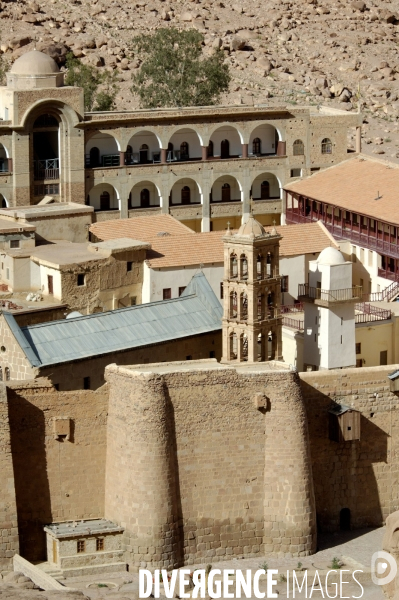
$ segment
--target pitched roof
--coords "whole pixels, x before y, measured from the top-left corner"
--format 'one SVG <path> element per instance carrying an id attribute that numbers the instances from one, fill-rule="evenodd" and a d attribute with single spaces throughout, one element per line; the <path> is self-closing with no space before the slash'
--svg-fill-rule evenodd
<path id="1" fill-rule="evenodd" d="M 304 254 L 318 253 L 327 247 L 331 246 L 339 248 L 333 237 L 328 231 L 321 221 L 312 223 L 276 226 L 277 233 L 281 235 L 279 257 L 286 257 Z"/>
<path id="2" fill-rule="evenodd" d="M 90 232 L 101 240 L 107 240 L 125 237 L 133 238 L 140 240 L 149 241 L 156 237 L 160 234 L 167 233 L 174 236 L 179 235 L 196 235 L 192 230 L 170 215 L 166 214 L 157 214 L 149 216 L 143 216 L 126 219 L 114 220 L 95 223 L 90 226 Z"/>
<path id="3" fill-rule="evenodd" d="M 362 156 L 353 158 L 314 174 L 307 178 L 287 185 L 284 189 L 351 211 L 366 215 L 374 219 L 383 220 L 390 223 L 399 224 L 399 204 L 397 200 L 399 184 L 399 165 L 381 161 Z"/>
<path id="4" fill-rule="evenodd" d="M 4 313 L 6 320 L 25 354 L 33 366 L 43 367 L 141 347 L 219 330 L 222 326 L 222 315 L 223 309 L 203 273 L 197 273 L 179 298 L 129 307 L 112 311 L 45 323 L 19 328 L 13 316 L 9 313 Z"/>
<path id="5" fill-rule="evenodd" d="M 177 240 L 174 236 L 154 238 L 151 242 L 152 249 L 147 252 L 148 265 L 152 268 L 172 267 L 216 263 L 222 263 L 224 259 L 223 243 L 222 239 L 226 232 L 220 231 L 181 236 Z"/>

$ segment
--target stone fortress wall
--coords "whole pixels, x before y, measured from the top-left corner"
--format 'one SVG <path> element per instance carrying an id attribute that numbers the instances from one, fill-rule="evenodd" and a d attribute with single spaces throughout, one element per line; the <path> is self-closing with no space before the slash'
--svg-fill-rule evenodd
<path id="1" fill-rule="evenodd" d="M 219 366 L 215 361 L 179 363 L 127 367 L 111 365 L 106 370 L 108 383 L 97 390 L 58 391 L 45 379 L 12 383 L 4 387 L 0 401 L 0 465 L 2 476 L 0 495 L 0 565 L 7 567 L 15 551 L 32 561 L 46 559 L 43 525 L 60 520 L 106 517 L 125 527 L 126 560 L 131 569 L 210 562 L 240 556 L 261 556 L 268 553 L 301 555 L 315 551 L 316 521 L 321 530 L 339 531 L 341 509 L 350 509 L 352 528 L 381 525 L 387 516 L 398 509 L 398 399 L 389 389 L 387 375 L 395 366 L 298 373 L 257 365 L 255 370 Z M 361 441 L 337 443 L 329 440 L 328 409 L 337 402 L 361 411 Z M 63 417 L 72 420 L 70 440 L 54 439 L 54 419 Z"/>
<path id="2" fill-rule="evenodd" d="M 105 370 L 110 386 L 106 480 L 105 517 L 125 526 L 126 558 L 131 570 L 149 564 L 171 568 L 187 564 L 227 559 L 240 555 L 261 556 L 266 552 L 303 556 L 314 552 L 316 539 L 314 503 L 306 420 L 298 376 L 280 362 L 273 367 L 258 365 L 252 370 L 222 367 L 215 361 L 198 361 L 191 367 L 184 363 L 125 368 L 112 365 Z M 257 408 L 256 401 L 260 398 L 267 408 Z"/>
<path id="3" fill-rule="evenodd" d="M 307 412 L 318 525 L 324 531 L 337 531 L 340 526 L 340 510 L 350 509 L 352 528 L 381 526 L 388 515 L 399 509 L 399 399 L 395 393 L 389 391 L 389 382 L 387 375 L 395 370 L 396 365 L 301 373 L 301 387 Z M 329 438 L 328 410 L 336 403 L 346 405 L 361 412 L 361 426 L 360 441 L 333 442 Z"/>

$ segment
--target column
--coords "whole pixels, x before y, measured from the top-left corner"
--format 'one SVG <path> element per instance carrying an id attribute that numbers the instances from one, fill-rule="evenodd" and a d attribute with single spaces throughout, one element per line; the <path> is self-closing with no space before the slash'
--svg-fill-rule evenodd
<path id="1" fill-rule="evenodd" d="M 8 172 L 12 173 L 13 169 L 13 160 L 12 158 L 8 158 Z"/>
<path id="2" fill-rule="evenodd" d="M 161 148 L 161 164 L 166 164 L 167 160 L 167 149 Z"/>
<path id="3" fill-rule="evenodd" d="M 361 126 L 357 126 L 356 129 L 356 134 L 355 147 L 356 153 L 361 153 Z"/>
<path id="4" fill-rule="evenodd" d="M 202 160 L 204 161 L 208 159 L 208 147 L 206 146 L 202 146 Z"/>
<path id="5" fill-rule="evenodd" d="M 277 150 L 276 152 L 277 156 L 285 156 L 286 154 L 286 142 L 279 141 L 277 145 Z"/>
<path id="6" fill-rule="evenodd" d="M 121 152 L 120 150 L 119 154 L 120 158 L 120 166 L 124 166 L 125 164 L 125 152 Z"/>
<path id="7" fill-rule="evenodd" d="M 201 228 L 201 232 L 209 232 L 210 230 L 211 213 L 210 198 L 210 183 L 208 179 L 204 177 L 201 182 L 202 196 L 202 211 Z"/>
<path id="8" fill-rule="evenodd" d="M 242 144 L 242 158 L 248 158 L 248 144 Z"/>

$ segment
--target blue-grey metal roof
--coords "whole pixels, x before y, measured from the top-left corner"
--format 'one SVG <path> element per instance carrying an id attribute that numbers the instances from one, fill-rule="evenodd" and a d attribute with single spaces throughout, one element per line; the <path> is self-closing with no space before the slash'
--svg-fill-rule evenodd
<path id="1" fill-rule="evenodd" d="M 20 328 L 11 314 L 4 313 L 15 336 L 33 366 L 47 366 L 140 347 L 218 330 L 222 327 L 222 308 L 212 289 L 203 273 L 197 273 L 179 298 L 129 307 L 112 311 L 34 325 Z"/>
<path id="2" fill-rule="evenodd" d="M 399 370 L 395 370 L 395 371 L 389 374 L 388 373 L 388 378 L 391 380 L 395 380 L 399 375 Z"/>

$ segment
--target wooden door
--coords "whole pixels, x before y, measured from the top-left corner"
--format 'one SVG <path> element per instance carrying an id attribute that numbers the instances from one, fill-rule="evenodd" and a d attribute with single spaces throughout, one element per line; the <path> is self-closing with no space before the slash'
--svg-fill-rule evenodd
<path id="1" fill-rule="evenodd" d="M 229 202 L 231 199 L 231 189 L 229 184 L 225 183 L 222 187 L 222 201 L 225 202 Z"/>
<path id="2" fill-rule="evenodd" d="M 261 185 L 261 199 L 269 199 L 270 197 L 270 185 L 268 181 L 263 181 Z"/>
<path id="3" fill-rule="evenodd" d="M 100 196 L 100 210 L 110 210 L 110 194 L 107 192 L 103 192 Z"/>
<path id="4" fill-rule="evenodd" d="M 53 293 L 53 276 L 48 275 L 48 293 L 52 295 Z"/>
<path id="5" fill-rule="evenodd" d="M 191 194 L 190 189 L 188 186 L 184 186 L 182 189 L 181 194 L 181 203 L 184 204 L 190 204 L 190 200 Z"/>
<path id="6" fill-rule="evenodd" d="M 226 139 L 221 141 L 221 157 L 222 159 L 229 158 L 230 154 L 229 147 L 229 141 Z"/>
<path id="7" fill-rule="evenodd" d="M 145 188 L 145 189 L 142 190 L 140 194 L 140 206 L 143 207 L 149 207 L 150 205 L 150 195 L 149 190 Z"/>

